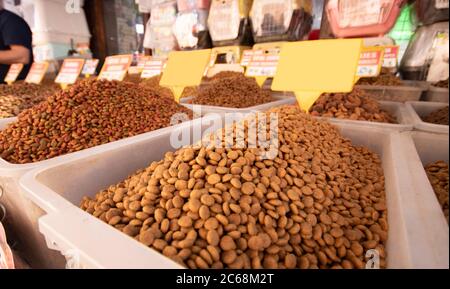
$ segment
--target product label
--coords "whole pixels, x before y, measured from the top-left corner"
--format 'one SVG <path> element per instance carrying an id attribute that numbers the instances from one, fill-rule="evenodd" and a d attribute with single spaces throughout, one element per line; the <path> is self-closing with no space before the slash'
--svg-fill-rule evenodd
<path id="1" fill-rule="evenodd" d="M 253 54 L 253 50 L 244 50 L 242 56 L 240 65 L 245 67 L 248 66 L 252 58 Z"/>
<path id="2" fill-rule="evenodd" d="M 239 5 L 237 0 L 215 0 L 212 1 L 208 19 L 208 26 L 210 30 L 211 37 L 213 41 L 218 41 L 236 39 L 239 33 L 240 18 L 239 11 Z"/>
<path id="3" fill-rule="evenodd" d="M 432 82 L 436 82 L 441 80 L 448 79 L 449 75 L 449 61 L 448 63 L 449 55 L 449 36 L 448 32 L 438 32 L 435 37 L 433 44 L 433 48 L 430 53 L 429 60 L 430 65 L 427 77 L 427 81 Z"/>
<path id="4" fill-rule="evenodd" d="M 435 3 L 435 8 L 438 9 L 448 9 L 449 7 L 449 0 L 436 0 Z"/>
<path id="5" fill-rule="evenodd" d="M 154 76 L 161 74 L 165 65 L 165 61 L 163 60 L 147 60 L 145 63 L 143 70 L 141 74 L 141 78 L 145 78 L 144 79 L 153 77 Z"/>
<path id="6" fill-rule="evenodd" d="M 98 59 L 90 59 L 86 60 L 84 65 L 83 67 L 82 74 L 85 75 L 94 75 L 96 71 L 99 61 Z"/>
<path id="7" fill-rule="evenodd" d="M 384 56 L 383 65 L 381 66 L 388 68 L 393 68 L 397 67 L 399 51 L 399 46 L 385 46 L 384 51 Z"/>
<path id="8" fill-rule="evenodd" d="M 129 67 L 130 67 L 132 60 L 132 55 L 119 55 L 117 56 L 111 56 L 106 58 L 102 69 L 99 75 L 98 79 L 115 80 L 122 81 L 125 77 Z"/>
<path id="9" fill-rule="evenodd" d="M 84 59 L 65 59 L 59 72 L 55 80 L 56 83 L 63 84 L 74 84 L 77 80 L 80 74 L 84 64 Z"/>
<path id="10" fill-rule="evenodd" d="M 383 49 L 379 47 L 380 48 L 364 48 L 361 53 L 356 74 L 359 77 L 374 77 L 379 75 L 383 59 Z"/>
<path id="11" fill-rule="evenodd" d="M 279 55 L 276 53 L 267 53 L 262 49 L 260 50 L 254 50 L 252 57 L 247 67 L 246 75 L 252 77 L 258 76 L 273 77 L 275 76 L 279 59 Z"/>
<path id="12" fill-rule="evenodd" d="M 383 12 L 382 8 L 382 4 L 380 0 L 347 0 L 345 1 L 339 1 L 339 17 L 340 15 L 339 24 L 340 27 L 354 27 L 370 25 L 377 24 L 382 21 L 381 13 Z"/>
<path id="13" fill-rule="evenodd" d="M 25 80 L 25 82 L 30 83 L 40 84 L 42 81 L 47 71 L 49 64 L 48 62 L 41 62 L 39 63 L 33 63 L 27 76 Z"/>
<path id="14" fill-rule="evenodd" d="M 18 64 L 12 64 L 9 69 L 7 74 L 4 80 L 7 83 L 14 83 L 17 79 L 21 72 L 24 66 L 24 65 L 20 63 Z"/>

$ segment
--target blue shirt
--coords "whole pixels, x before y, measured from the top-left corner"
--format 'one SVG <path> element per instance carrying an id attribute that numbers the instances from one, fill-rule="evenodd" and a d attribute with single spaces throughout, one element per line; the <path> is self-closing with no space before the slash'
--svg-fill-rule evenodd
<path id="1" fill-rule="evenodd" d="M 32 44 L 32 33 L 30 28 L 26 22 L 19 16 L 5 9 L 0 9 L 0 51 L 9 50 L 11 45 L 18 45 L 23 46 L 29 49 L 30 55 L 30 60 L 29 64 L 25 65 L 18 79 L 24 79 L 27 75 L 33 61 Z M 9 69 L 10 65 L 6 64 L 0 64 L 0 83 L 3 83 L 6 75 Z"/>

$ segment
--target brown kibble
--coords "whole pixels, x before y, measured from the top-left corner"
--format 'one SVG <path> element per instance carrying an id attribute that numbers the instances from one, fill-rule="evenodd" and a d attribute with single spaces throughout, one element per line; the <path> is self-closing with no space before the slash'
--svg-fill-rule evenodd
<path id="1" fill-rule="evenodd" d="M 242 185 L 241 190 L 241 192 L 244 194 L 249 195 L 253 194 L 255 190 L 255 185 L 251 182 L 246 182 Z"/>
<path id="2" fill-rule="evenodd" d="M 248 247 L 253 250 L 260 251 L 264 250 L 264 241 L 258 236 L 251 236 L 248 242 Z"/>
<path id="3" fill-rule="evenodd" d="M 211 195 L 205 194 L 203 195 L 202 195 L 200 199 L 202 204 L 203 204 L 209 207 L 213 205 L 215 201 L 213 197 Z"/>
<path id="4" fill-rule="evenodd" d="M 209 231 L 208 231 L 206 239 L 209 245 L 210 244 L 212 246 L 216 246 L 218 245 L 220 240 L 219 235 L 216 230 L 211 230 Z"/>
<path id="5" fill-rule="evenodd" d="M 219 224 L 216 218 L 208 218 L 210 219 L 206 220 L 204 225 L 207 230 L 214 230 L 218 228 Z"/>
<path id="6" fill-rule="evenodd" d="M 206 220 L 209 218 L 210 214 L 210 212 L 207 206 L 203 205 L 204 206 L 201 206 L 199 211 L 199 215 L 201 219 Z"/>
<path id="7" fill-rule="evenodd" d="M 147 230 L 143 232 L 139 235 L 139 241 L 145 245 L 147 246 L 151 246 L 155 238 L 153 232 L 151 230 Z"/>
<path id="8" fill-rule="evenodd" d="M 220 241 L 220 246 L 222 250 L 227 251 L 236 249 L 236 245 L 234 241 L 231 237 L 226 235 L 227 236 L 222 237 L 222 239 Z M 212 243 L 211 245 L 213 245 Z"/>
<path id="9" fill-rule="evenodd" d="M 208 176 L 207 180 L 209 184 L 214 185 L 220 182 L 221 180 L 221 179 L 220 175 L 216 174 L 211 174 L 213 175 Z"/>
<path id="10" fill-rule="evenodd" d="M 192 219 L 188 216 L 182 216 L 178 221 L 178 225 L 182 227 L 191 227 L 192 225 Z"/>
<path id="11" fill-rule="evenodd" d="M 295 256 L 296 255 L 291 254 L 287 254 L 289 255 L 286 255 L 284 264 L 287 269 L 293 269 L 295 268 L 297 264 L 297 260 Z"/>

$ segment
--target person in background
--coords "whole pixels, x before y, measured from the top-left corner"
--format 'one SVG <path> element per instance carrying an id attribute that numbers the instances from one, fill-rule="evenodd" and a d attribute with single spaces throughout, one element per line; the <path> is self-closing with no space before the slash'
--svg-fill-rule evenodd
<path id="1" fill-rule="evenodd" d="M 20 63 L 24 63 L 24 67 L 17 80 L 25 79 L 25 78 L 33 62 L 32 43 L 32 33 L 30 28 L 26 22 L 19 16 L 3 8 L 3 1 L 0 0 L 0 82 L 2 84 L 11 64 Z"/>

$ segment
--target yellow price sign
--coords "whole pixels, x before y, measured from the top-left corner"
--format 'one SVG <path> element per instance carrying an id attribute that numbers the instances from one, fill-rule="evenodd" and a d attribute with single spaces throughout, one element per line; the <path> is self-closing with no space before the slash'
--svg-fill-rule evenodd
<path id="1" fill-rule="evenodd" d="M 369 47 L 363 47 L 360 56 L 358 63 L 357 71 L 356 72 L 355 83 L 357 83 L 360 78 L 376 77 L 380 74 L 383 62 L 384 52 L 384 48 L 379 46 L 371 46 Z"/>
<path id="2" fill-rule="evenodd" d="M 301 108 L 308 112 L 310 108 L 322 93 L 343 92 L 349 92 L 353 90 L 355 76 L 361 50 L 363 43 L 362 39 L 335 39 L 331 40 L 303 41 L 285 43 L 282 48 L 279 62 L 272 86 L 272 90 L 279 91 L 291 91 L 295 93 L 298 102 Z"/>
<path id="3" fill-rule="evenodd" d="M 203 76 L 210 59 L 211 49 L 204 49 L 206 50 L 182 51 L 174 51 L 170 53 L 160 81 L 160 85 L 171 89 L 175 97 L 175 100 L 178 102 L 185 87 L 190 86 L 198 86 L 201 82 Z"/>

